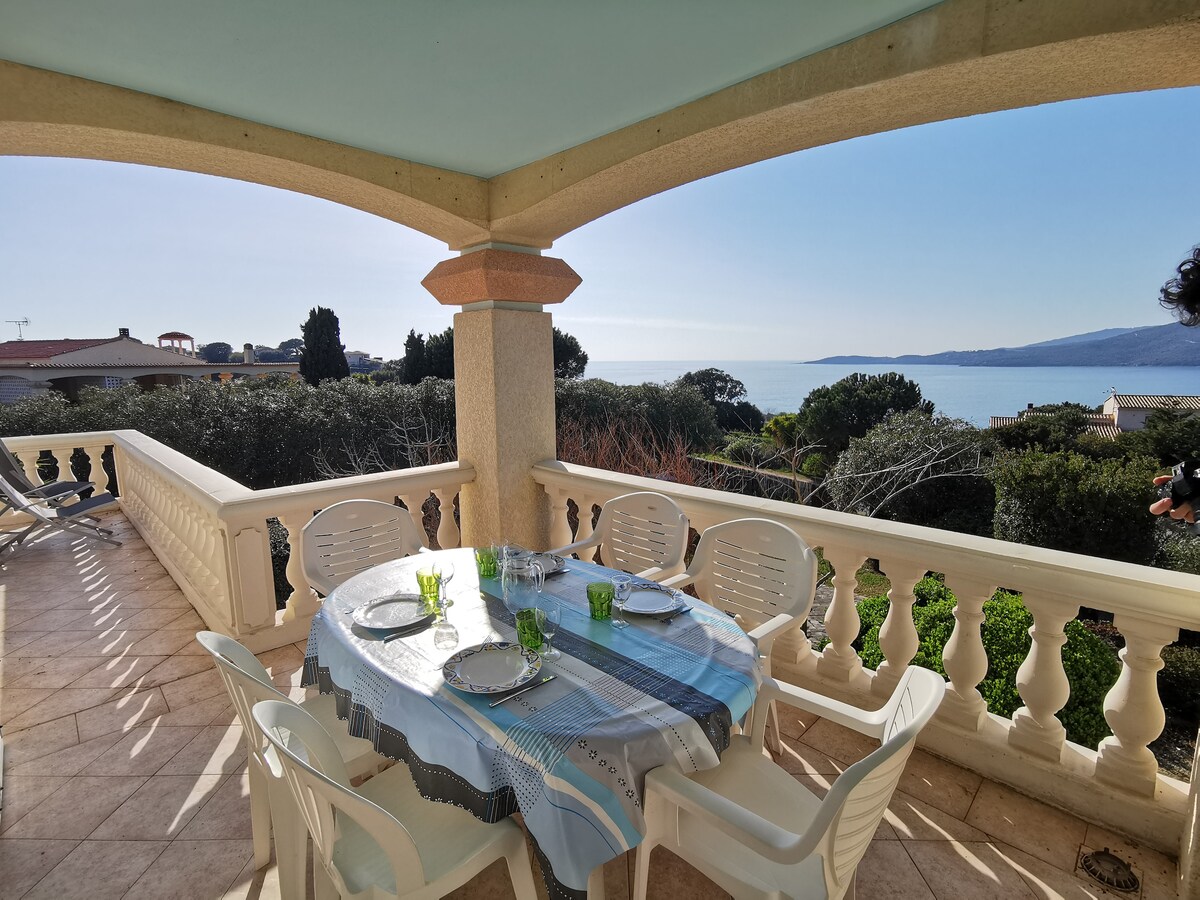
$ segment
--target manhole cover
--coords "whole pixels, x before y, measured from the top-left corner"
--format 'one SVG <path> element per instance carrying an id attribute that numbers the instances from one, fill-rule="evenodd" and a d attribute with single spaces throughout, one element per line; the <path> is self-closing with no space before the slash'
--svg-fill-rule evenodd
<path id="1" fill-rule="evenodd" d="M 1093 851 L 1082 856 L 1081 866 L 1089 875 L 1104 885 L 1123 892 L 1138 892 L 1140 885 L 1139 880 L 1132 870 L 1130 865 L 1105 848 L 1100 851 Z"/>

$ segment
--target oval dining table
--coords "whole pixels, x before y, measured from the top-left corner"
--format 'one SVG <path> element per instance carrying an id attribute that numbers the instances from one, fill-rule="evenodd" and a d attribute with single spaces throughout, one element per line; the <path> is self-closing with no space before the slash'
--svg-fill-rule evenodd
<path id="1" fill-rule="evenodd" d="M 567 559 L 563 570 L 546 578 L 543 591 L 561 601 L 561 623 L 552 643 L 562 656 L 543 662 L 537 681 L 549 673 L 557 677 L 496 706 L 488 705 L 500 695 L 468 693 L 447 685 L 442 667 L 455 652 L 487 642 L 517 642 L 514 615 L 505 605 L 499 579 L 478 577 L 473 550 L 467 548 L 419 554 L 376 566 L 349 579 L 328 596 L 313 621 L 306 650 L 304 685 L 332 694 L 351 734 L 371 740 L 379 753 L 406 763 L 425 798 L 455 804 L 490 823 L 520 811 L 552 899 L 602 896 L 601 865 L 639 844 L 644 832 L 641 793 L 646 773 L 662 764 L 693 772 L 715 767 L 729 743 L 731 728 L 751 708 L 761 677 L 754 645 L 731 617 L 693 598 L 686 598 L 691 610 L 664 623 L 661 616 L 627 614 L 630 628 L 590 619 L 585 586 L 618 573 L 593 563 Z M 385 642 L 386 633 L 362 628 L 351 617 L 363 605 L 398 592 L 417 592 L 417 569 L 451 561 L 456 571 L 446 588 L 450 601 L 442 621 Z"/>

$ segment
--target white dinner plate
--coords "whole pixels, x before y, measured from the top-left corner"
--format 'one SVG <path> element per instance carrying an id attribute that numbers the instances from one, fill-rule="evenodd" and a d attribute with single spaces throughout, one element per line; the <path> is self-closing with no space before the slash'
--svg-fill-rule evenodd
<path id="1" fill-rule="evenodd" d="M 641 588 L 636 584 L 631 586 L 631 594 L 623 609 L 631 613 L 651 615 L 668 613 L 677 609 L 683 605 L 685 595 L 678 591 L 668 594 L 660 590 Z"/>
<path id="2" fill-rule="evenodd" d="M 546 553 L 533 553 L 533 559 L 542 567 L 544 575 L 552 575 L 566 568 L 566 563 L 563 557 L 554 554 Z"/>
<path id="3" fill-rule="evenodd" d="M 463 691 L 474 693 L 496 693 L 520 687 L 534 678 L 540 670 L 542 662 L 538 653 L 513 642 L 487 642 L 480 645 L 463 649 L 451 656 L 443 666 L 443 674 L 448 685 Z"/>
<path id="4" fill-rule="evenodd" d="M 352 612 L 351 617 L 354 622 L 364 628 L 378 630 L 397 630 L 411 626 L 428 617 L 429 613 L 425 608 L 420 594 L 401 593 L 378 599 L 367 603 Z"/>

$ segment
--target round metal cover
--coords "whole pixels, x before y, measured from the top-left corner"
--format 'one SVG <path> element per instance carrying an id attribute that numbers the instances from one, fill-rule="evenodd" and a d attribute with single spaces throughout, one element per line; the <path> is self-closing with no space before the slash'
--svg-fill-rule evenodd
<path id="1" fill-rule="evenodd" d="M 1123 892 L 1138 892 L 1140 885 L 1139 879 L 1132 870 L 1130 865 L 1105 848 L 1100 851 L 1093 851 L 1082 856 L 1081 866 L 1089 875 L 1104 885 Z"/>

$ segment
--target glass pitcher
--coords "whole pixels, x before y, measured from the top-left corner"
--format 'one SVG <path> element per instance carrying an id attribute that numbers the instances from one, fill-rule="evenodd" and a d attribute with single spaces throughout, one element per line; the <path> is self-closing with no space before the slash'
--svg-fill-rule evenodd
<path id="1" fill-rule="evenodd" d="M 508 610 L 516 616 L 519 610 L 535 608 L 537 596 L 542 590 L 544 579 L 544 568 L 530 553 L 515 555 L 506 555 L 502 562 L 501 578 L 503 599 Z"/>

